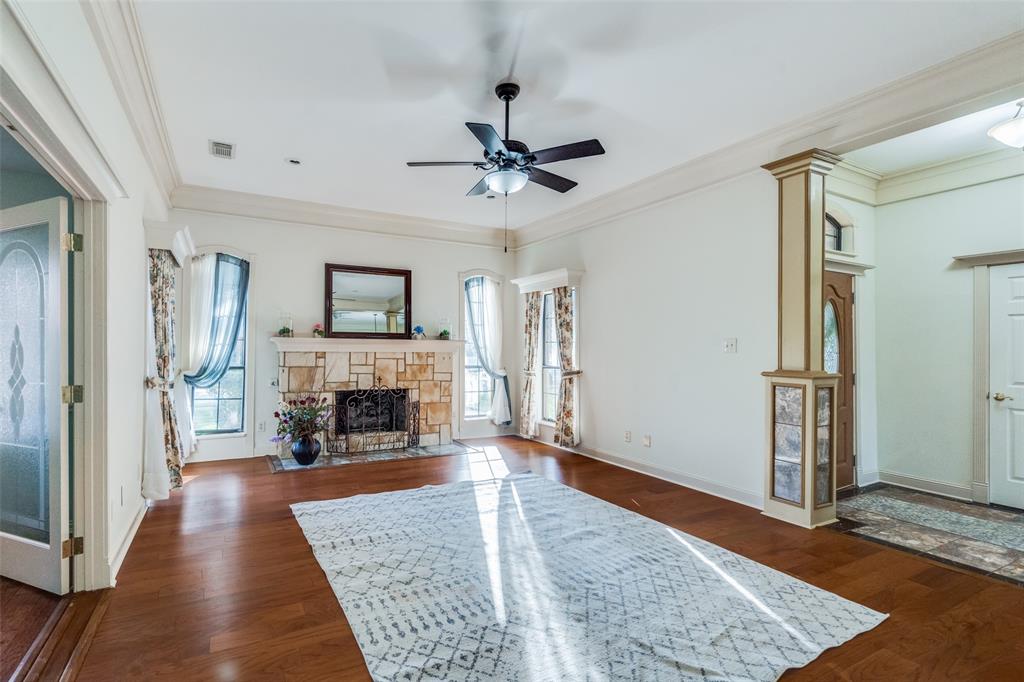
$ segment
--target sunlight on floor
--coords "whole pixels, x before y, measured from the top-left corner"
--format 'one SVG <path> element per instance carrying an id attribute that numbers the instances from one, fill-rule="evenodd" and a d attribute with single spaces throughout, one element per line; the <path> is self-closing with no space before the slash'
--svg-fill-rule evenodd
<path id="1" fill-rule="evenodd" d="M 498 448 L 493 446 L 485 446 L 481 452 L 470 453 L 467 457 L 469 465 L 471 480 L 480 481 L 506 477 L 510 473 Z"/>
<path id="2" fill-rule="evenodd" d="M 690 552 L 714 571 L 729 585 L 760 610 L 775 621 L 806 648 L 812 651 L 817 650 L 817 646 L 808 640 L 805 636 L 790 625 L 773 610 L 714 562 L 672 528 L 666 528 L 669 534 L 686 547 Z"/>

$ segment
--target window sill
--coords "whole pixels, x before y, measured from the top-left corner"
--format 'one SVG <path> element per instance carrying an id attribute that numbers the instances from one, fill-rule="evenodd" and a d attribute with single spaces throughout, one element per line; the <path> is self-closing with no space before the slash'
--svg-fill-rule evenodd
<path id="1" fill-rule="evenodd" d="M 243 438 L 247 436 L 247 434 L 244 430 L 240 432 L 214 433 L 204 434 L 196 434 L 196 441 L 209 440 L 215 440 L 237 438 Z"/>
<path id="2" fill-rule="evenodd" d="M 470 422 L 485 421 L 489 419 L 489 417 L 485 415 L 479 416 L 464 416 L 463 419 L 464 422 Z"/>
<path id="3" fill-rule="evenodd" d="M 556 426 L 556 422 L 554 421 L 542 419 L 538 421 L 538 424 L 549 427 L 553 428 Z"/>

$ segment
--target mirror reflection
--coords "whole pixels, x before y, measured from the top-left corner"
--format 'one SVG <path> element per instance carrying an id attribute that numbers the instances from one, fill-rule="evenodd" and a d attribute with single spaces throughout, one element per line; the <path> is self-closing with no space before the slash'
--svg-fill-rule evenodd
<path id="1" fill-rule="evenodd" d="M 332 269 L 328 274 L 330 294 L 330 311 L 327 331 L 332 335 L 408 335 L 407 320 L 407 274 L 383 274 Z"/>

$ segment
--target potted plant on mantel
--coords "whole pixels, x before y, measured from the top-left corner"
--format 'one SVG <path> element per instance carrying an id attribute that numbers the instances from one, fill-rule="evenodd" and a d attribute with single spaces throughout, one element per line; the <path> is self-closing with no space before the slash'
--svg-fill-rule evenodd
<path id="1" fill-rule="evenodd" d="M 278 419 L 277 434 L 271 442 L 290 444 L 291 453 L 296 462 L 304 466 L 313 465 L 321 451 L 321 444 L 316 435 L 328 427 L 332 409 L 328 402 L 327 397 L 319 398 L 313 395 L 307 395 L 279 403 L 279 410 L 273 414 Z"/>

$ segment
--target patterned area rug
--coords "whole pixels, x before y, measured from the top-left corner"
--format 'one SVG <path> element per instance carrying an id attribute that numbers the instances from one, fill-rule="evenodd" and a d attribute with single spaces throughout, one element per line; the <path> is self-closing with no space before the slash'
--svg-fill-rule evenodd
<path id="1" fill-rule="evenodd" d="M 648 518 L 530 473 L 494 480 L 458 483 L 291 506 L 344 610 L 374 680 L 514 680 L 528 682 L 604 680 L 775 680 L 787 669 L 805 665 L 824 651 L 878 625 L 886 616 Z"/>

